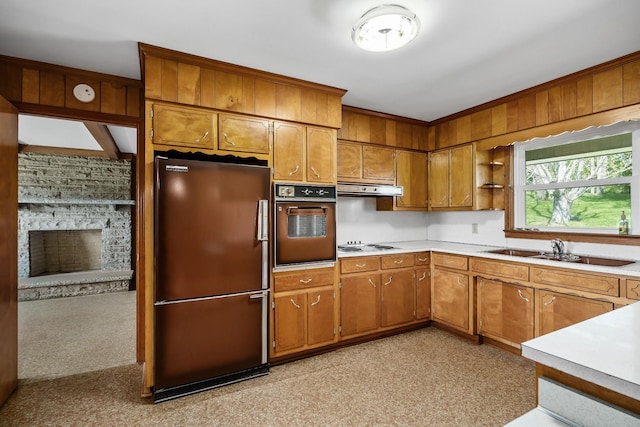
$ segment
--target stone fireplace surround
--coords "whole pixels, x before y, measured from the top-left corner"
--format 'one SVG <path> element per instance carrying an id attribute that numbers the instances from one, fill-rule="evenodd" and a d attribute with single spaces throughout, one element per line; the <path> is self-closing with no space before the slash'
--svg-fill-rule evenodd
<path id="1" fill-rule="evenodd" d="M 18 297 L 20 301 L 126 290 L 130 288 L 133 272 L 131 267 L 132 247 L 132 217 L 131 162 L 123 160 L 112 160 L 100 158 L 50 155 L 33 153 L 19 153 L 18 264 Z M 71 231 L 90 230 L 99 231 L 101 236 L 100 261 L 99 269 L 42 275 L 30 278 L 29 232 L 48 230 Z"/>

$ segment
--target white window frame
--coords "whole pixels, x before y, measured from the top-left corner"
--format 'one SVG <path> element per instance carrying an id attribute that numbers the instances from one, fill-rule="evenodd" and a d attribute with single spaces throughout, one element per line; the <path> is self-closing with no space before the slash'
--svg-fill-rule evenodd
<path id="1" fill-rule="evenodd" d="M 542 138 L 536 138 L 524 142 L 514 143 L 514 216 L 514 229 L 525 231 L 540 231 L 570 233 L 584 233 L 617 234 L 617 231 L 610 228 L 560 227 L 527 227 L 525 223 L 525 197 L 526 191 L 542 189 L 602 185 L 631 184 L 631 210 L 629 235 L 640 235 L 640 122 L 626 121 L 607 126 L 593 127 L 578 131 Z M 559 183 L 526 185 L 526 174 L 525 157 L 526 151 L 621 134 L 632 132 L 632 175 L 628 177 L 612 178 L 593 181 L 577 181 L 569 183 Z"/>

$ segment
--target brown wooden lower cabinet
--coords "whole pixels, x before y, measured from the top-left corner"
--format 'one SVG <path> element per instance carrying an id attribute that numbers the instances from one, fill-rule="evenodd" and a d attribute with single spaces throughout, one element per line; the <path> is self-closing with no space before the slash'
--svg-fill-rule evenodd
<path id="1" fill-rule="evenodd" d="M 272 356 L 279 356 L 329 344 L 336 341 L 336 307 L 334 283 L 335 268 L 328 268 L 301 270 L 275 273 L 273 277 L 274 296 L 272 306 Z"/>
<path id="2" fill-rule="evenodd" d="M 465 332 L 469 332 L 471 328 L 470 321 L 470 279 L 467 273 L 456 272 L 434 268 L 433 272 L 432 289 L 432 320 L 440 322 Z"/>
<path id="3" fill-rule="evenodd" d="M 540 336 L 596 316 L 613 310 L 613 303 L 604 301 L 600 301 L 543 290 L 536 290 L 536 336 Z"/>
<path id="4" fill-rule="evenodd" d="M 421 320 L 428 320 L 431 316 L 431 274 L 429 269 L 423 268 L 415 271 L 416 279 L 416 319 Z"/>
<path id="5" fill-rule="evenodd" d="M 350 277 L 344 277 L 341 279 L 340 300 L 340 312 L 341 334 L 342 337 L 373 331 L 379 328 L 380 322 L 380 274 L 367 275 Z"/>
<path id="6" fill-rule="evenodd" d="M 416 295 L 415 272 L 412 270 L 401 270 L 403 271 L 386 272 L 382 274 L 381 301 L 381 326 L 385 327 L 397 325 L 413 321 L 416 317 Z"/>
<path id="7" fill-rule="evenodd" d="M 521 343 L 530 339 L 534 338 L 534 292 L 533 288 L 477 277 L 477 299 L 478 334 L 485 336 L 515 347 L 520 348 Z"/>
<path id="8" fill-rule="evenodd" d="M 306 346 L 313 346 L 333 342 L 335 337 L 334 312 L 334 293 L 332 289 L 314 290 L 274 297 L 274 349 L 276 353 L 300 349 Z"/>

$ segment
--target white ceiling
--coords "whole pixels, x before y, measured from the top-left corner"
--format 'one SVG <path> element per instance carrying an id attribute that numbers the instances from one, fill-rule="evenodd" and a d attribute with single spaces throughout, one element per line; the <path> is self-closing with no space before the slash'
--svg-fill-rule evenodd
<path id="1" fill-rule="evenodd" d="M 396 51 L 381 53 L 360 51 L 351 41 L 351 26 L 368 9 L 385 2 L 378 0 L 246 0 L 222 1 L 200 0 L 112 0 L 99 2 L 82 0 L 2 0 L 0 19 L 0 54 L 139 79 L 140 69 L 137 41 L 345 89 L 343 104 L 422 120 L 431 121 L 465 109 L 610 60 L 640 50 L 640 0 L 397 0 L 401 4 L 417 13 L 422 23 L 421 32 L 413 43 Z"/>

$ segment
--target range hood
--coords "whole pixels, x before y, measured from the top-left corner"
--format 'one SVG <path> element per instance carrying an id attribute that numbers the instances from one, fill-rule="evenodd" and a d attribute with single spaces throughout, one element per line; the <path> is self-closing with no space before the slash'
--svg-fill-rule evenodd
<path id="1" fill-rule="evenodd" d="M 403 196 L 403 187 L 401 186 L 370 184 L 339 183 L 337 185 L 337 194 L 345 196 Z"/>

